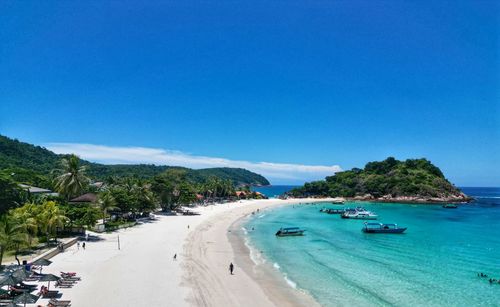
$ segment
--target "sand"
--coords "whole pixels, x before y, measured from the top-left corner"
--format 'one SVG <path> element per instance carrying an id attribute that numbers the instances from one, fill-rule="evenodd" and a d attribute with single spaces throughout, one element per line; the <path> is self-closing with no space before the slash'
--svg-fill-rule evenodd
<path id="1" fill-rule="evenodd" d="M 99 234 L 99 240 L 86 242 L 86 249 L 74 245 L 63 253 L 52 258 L 53 264 L 45 268 L 42 272 L 58 274 L 62 271 L 75 271 L 83 279 L 72 288 L 60 290 L 63 294 L 62 299 L 72 301 L 72 306 L 276 306 L 312 306 L 316 303 L 311 298 L 287 285 L 279 273 L 256 267 L 250 258 L 248 249 L 236 233 L 241 228 L 238 224 L 242 218 L 258 208 L 262 210 L 268 207 L 301 202 L 310 202 L 310 200 L 255 200 L 196 208 L 200 215 L 188 216 L 165 216 L 159 215 L 156 221 L 108 234 Z M 235 274 L 230 276 L 228 268 L 230 261 L 235 264 Z M 37 304 L 45 304 L 49 301 L 40 299 Z M 120 249 L 118 249 L 118 237 L 120 242 Z M 177 260 L 172 259 L 177 253 Z"/>

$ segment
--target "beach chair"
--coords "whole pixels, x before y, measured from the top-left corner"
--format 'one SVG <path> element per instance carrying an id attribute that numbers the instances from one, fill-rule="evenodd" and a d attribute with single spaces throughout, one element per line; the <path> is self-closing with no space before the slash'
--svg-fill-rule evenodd
<path id="1" fill-rule="evenodd" d="M 60 296 L 59 291 L 55 290 L 48 290 L 42 293 L 41 294 L 42 298 L 52 298 L 50 299 L 56 298 Z"/>
<path id="2" fill-rule="evenodd" d="M 47 307 L 67 307 L 71 306 L 71 301 L 69 300 L 61 300 L 51 299 L 48 304 Z"/>
<path id="3" fill-rule="evenodd" d="M 63 273 L 62 272 L 60 276 L 65 280 L 76 281 L 80 281 L 81 279 L 81 278 L 75 275 L 68 275 Z"/>
<path id="4" fill-rule="evenodd" d="M 59 281 L 57 281 L 55 285 L 55 287 L 60 288 L 69 288 L 73 287 L 74 284 L 72 283 L 67 283 Z"/>

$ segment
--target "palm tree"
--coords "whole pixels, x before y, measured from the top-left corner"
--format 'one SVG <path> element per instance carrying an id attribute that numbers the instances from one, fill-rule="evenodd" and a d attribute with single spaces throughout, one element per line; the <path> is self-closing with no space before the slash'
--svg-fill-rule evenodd
<path id="1" fill-rule="evenodd" d="M 85 187 L 89 182 L 89 178 L 85 175 L 86 167 L 80 165 L 80 159 L 76 155 L 72 154 L 69 157 L 62 159 L 62 165 L 63 167 L 62 174 L 56 178 L 55 189 L 60 193 L 66 196 L 68 200 L 72 197 L 79 195 L 83 191 Z"/>
<path id="2" fill-rule="evenodd" d="M 38 220 L 39 226 L 43 232 L 45 232 L 47 240 L 48 245 L 52 234 L 57 240 L 57 232 L 56 234 L 57 228 L 63 227 L 69 220 L 62 212 L 54 201 L 45 201 L 41 206 L 41 211 L 38 216 Z"/>
<path id="3" fill-rule="evenodd" d="M 109 191 L 100 194 L 99 197 L 98 201 L 98 205 L 102 212 L 103 223 L 104 225 L 106 217 L 108 210 L 110 210 L 117 209 L 116 205 L 116 201 Z"/>
<path id="4" fill-rule="evenodd" d="M 31 250 L 33 238 L 37 235 L 38 230 L 38 226 L 36 218 L 37 209 L 37 205 L 34 203 L 27 203 L 21 207 L 17 208 L 12 211 L 12 216 L 15 221 L 19 225 L 25 230 L 28 237 L 28 246 Z"/>
<path id="5" fill-rule="evenodd" d="M 26 236 L 25 229 L 23 229 L 22 225 L 17 224 L 14 219 L 6 215 L 0 216 L 0 267 L 2 262 L 4 254 L 6 250 L 15 246 L 16 248 L 16 260 L 18 249 L 20 244 L 26 242 Z"/>

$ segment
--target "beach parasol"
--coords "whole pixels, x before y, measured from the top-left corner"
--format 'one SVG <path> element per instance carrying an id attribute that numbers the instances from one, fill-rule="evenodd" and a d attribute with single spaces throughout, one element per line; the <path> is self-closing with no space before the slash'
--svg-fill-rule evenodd
<path id="1" fill-rule="evenodd" d="M 49 260 L 44 258 L 40 258 L 36 260 L 31 264 L 36 265 L 38 265 L 47 266 L 51 264 L 53 262 Z"/>
<path id="2" fill-rule="evenodd" d="M 40 269 L 40 274 L 43 266 L 47 266 L 51 264 L 53 262 L 49 260 L 44 258 L 40 258 L 36 260 L 31 264 L 33 265 L 42 267 Z"/>
<path id="3" fill-rule="evenodd" d="M 0 275 L 0 286 L 14 286 L 21 282 L 20 281 L 20 280 L 11 274 L 6 274 L 8 275 Z"/>
<path id="4" fill-rule="evenodd" d="M 47 281 L 48 283 L 47 291 L 50 287 L 50 282 L 53 281 L 57 281 L 61 278 L 57 276 L 52 274 L 44 274 L 39 280 L 40 282 Z"/>
<path id="5" fill-rule="evenodd" d="M 11 275 L 15 278 L 19 280 L 24 280 L 30 276 L 30 274 L 23 268 L 25 267 L 22 267 L 18 269 L 12 271 Z"/>
<path id="6" fill-rule="evenodd" d="M 24 293 L 18 296 L 13 299 L 13 302 L 17 304 L 24 304 L 25 307 L 26 305 L 27 304 L 35 304 L 37 301 L 39 297 L 35 295 L 31 294 L 27 292 L 22 292 Z"/>

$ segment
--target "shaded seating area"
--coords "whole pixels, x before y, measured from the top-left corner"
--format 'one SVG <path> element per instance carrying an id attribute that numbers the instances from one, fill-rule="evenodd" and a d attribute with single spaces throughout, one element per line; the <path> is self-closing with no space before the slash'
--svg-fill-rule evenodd
<path id="1" fill-rule="evenodd" d="M 50 290 L 50 283 L 53 282 L 56 288 L 67 288 L 72 287 L 82 279 L 74 272 L 60 272 L 60 276 L 52 274 L 43 274 L 33 270 L 35 269 L 39 270 L 44 266 L 50 265 L 51 261 L 47 259 L 39 259 L 31 264 L 18 266 L 18 265 L 4 267 L 3 271 L 0 274 L 0 306 L 16 306 L 37 303 L 39 299 L 49 299 L 47 306 L 71 306 L 71 300 L 60 300 L 62 293 L 58 290 Z"/>

